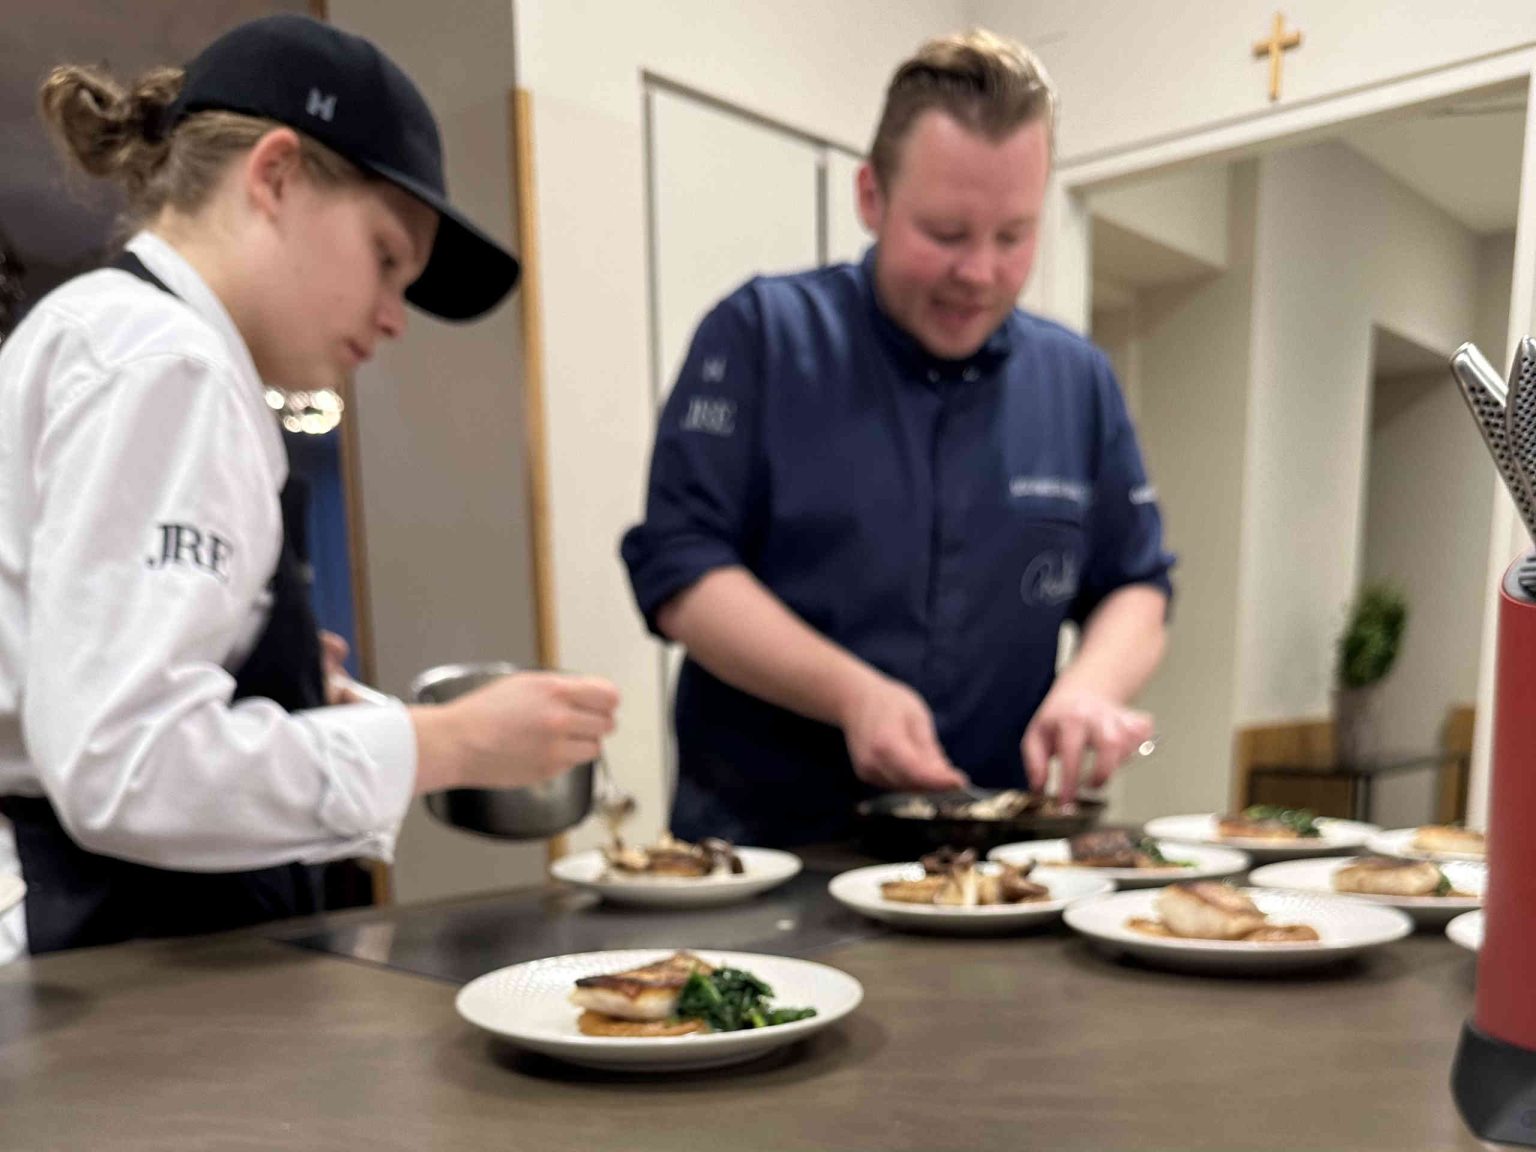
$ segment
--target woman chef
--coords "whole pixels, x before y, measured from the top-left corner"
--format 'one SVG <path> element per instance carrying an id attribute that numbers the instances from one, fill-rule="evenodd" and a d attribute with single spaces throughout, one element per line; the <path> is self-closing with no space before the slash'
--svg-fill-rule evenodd
<path id="1" fill-rule="evenodd" d="M 39 302 L 0 351 L 0 809 L 11 821 L 27 890 L 26 927 L 32 952 L 229 928 L 318 909 L 313 864 L 349 856 L 389 857 L 411 796 L 447 786 L 525 786 L 592 759 L 612 726 L 617 692 L 603 680 L 541 674 L 515 675 L 442 707 L 325 706 L 320 643 L 291 541 L 301 503 L 287 494 L 287 458 L 264 388 L 333 389 L 405 326 L 405 302 L 448 320 L 472 319 L 498 304 L 516 282 L 518 262 L 447 204 L 435 119 L 411 81 L 371 43 L 300 16 L 275 16 L 239 26 L 212 43 L 187 68 L 152 71 L 126 90 L 94 69 L 56 68 L 42 91 L 43 114 L 81 168 L 122 184 L 137 231 L 114 264 L 70 281 Z"/>

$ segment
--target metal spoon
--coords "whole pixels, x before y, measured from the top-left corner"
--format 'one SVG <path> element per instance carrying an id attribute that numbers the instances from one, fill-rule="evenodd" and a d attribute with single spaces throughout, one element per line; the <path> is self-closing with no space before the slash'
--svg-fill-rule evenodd
<path id="1" fill-rule="evenodd" d="M 342 671 L 331 676 L 330 687 L 337 692 L 350 694 L 356 702 L 375 705 L 397 704 L 401 702 L 395 697 L 353 679 Z"/>
<path id="2" fill-rule="evenodd" d="M 620 843 L 619 831 L 622 823 L 634 814 L 638 807 L 636 797 L 618 785 L 604 756 L 600 753 L 595 762 L 598 786 L 594 802 L 600 817 L 608 827 L 612 839 L 616 845 Z"/>

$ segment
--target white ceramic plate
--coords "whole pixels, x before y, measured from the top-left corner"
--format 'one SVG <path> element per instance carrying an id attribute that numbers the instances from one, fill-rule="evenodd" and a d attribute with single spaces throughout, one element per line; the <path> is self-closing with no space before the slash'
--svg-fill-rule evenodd
<path id="1" fill-rule="evenodd" d="M 22 900 L 26 891 L 26 886 L 21 877 L 13 874 L 0 874 L 0 914 L 7 912 Z"/>
<path id="2" fill-rule="evenodd" d="M 1257 887 L 1321 893 L 1393 907 L 1405 912 L 1420 926 L 1441 927 L 1453 917 L 1480 906 L 1486 886 L 1487 866 L 1479 862 L 1463 861 L 1442 863 L 1441 870 L 1456 890 L 1472 894 L 1465 897 L 1406 897 L 1337 892 L 1333 885 L 1333 874 L 1357 858 L 1315 858 L 1270 864 L 1252 871 L 1249 881 Z"/>
<path id="3" fill-rule="evenodd" d="M 1111 880 L 1117 888 L 1128 889 L 1162 886 L 1173 881 L 1217 878 L 1236 874 L 1246 869 L 1250 862 L 1246 854 L 1235 849 L 1158 840 L 1158 848 L 1167 859 L 1189 862 L 1193 867 L 1153 868 L 1112 868 L 1080 867 L 1072 869 Z M 1042 866 L 1068 863 L 1071 858 L 1068 839 L 1058 839 L 1000 845 L 988 854 L 989 858 L 1019 865 L 1032 858 Z"/>
<path id="4" fill-rule="evenodd" d="M 1063 914 L 1067 924 L 1109 951 L 1128 954 L 1163 967 L 1202 972 L 1260 973 L 1285 971 L 1324 965 L 1407 936 L 1413 929 L 1412 921 L 1399 910 L 1332 896 L 1249 888 L 1242 889 L 1275 924 L 1302 923 L 1312 926 L 1321 936 L 1317 942 L 1271 943 L 1202 940 L 1150 936 L 1126 926 L 1131 917 L 1157 917 L 1155 903 L 1161 890 L 1149 889 L 1118 893 L 1074 905 Z"/>
<path id="5" fill-rule="evenodd" d="M 1317 818 L 1320 837 L 1291 840 L 1277 840 L 1223 837 L 1217 833 L 1217 814 L 1206 813 L 1163 817 L 1145 822 L 1145 833 L 1153 838 L 1232 847 L 1245 852 L 1256 862 L 1332 854 L 1359 849 L 1379 827 L 1373 824 L 1333 818 Z"/>
<path id="6" fill-rule="evenodd" d="M 1444 861 L 1456 860 L 1473 861 L 1485 861 L 1485 854 L 1430 851 L 1414 847 L 1413 842 L 1419 832 L 1417 827 L 1378 831 L 1367 840 L 1367 846 L 1370 851 L 1380 854 L 1405 859 Z"/>
<path id="7" fill-rule="evenodd" d="M 611 875 L 600 850 L 595 849 L 564 856 L 550 865 L 550 874 L 556 879 L 595 891 L 611 902 L 630 905 L 674 908 L 722 905 L 744 900 L 787 881 L 801 871 L 802 863 L 798 855 L 775 849 L 736 847 L 744 868 L 743 874 L 688 878 Z"/>
<path id="8" fill-rule="evenodd" d="M 1475 952 L 1480 951 L 1483 942 L 1484 930 L 1483 912 L 1480 908 L 1455 917 L 1446 926 L 1446 934 L 1449 939 L 1462 947 Z"/>
<path id="9" fill-rule="evenodd" d="M 1087 870 L 1038 868 L 1031 878 L 1050 889 L 1049 900 L 1013 904 L 966 907 L 910 904 L 884 899 L 880 889 L 881 883 L 901 879 L 918 880 L 925 874 L 920 863 L 896 863 L 860 868 L 837 875 L 827 888 L 835 899 L 863 915 L 899 927 L 948 934 L 979 934 L 1000 933 L 1053 920 L 1073 902 L 1112 891 L 1112 882 Z"/>
<path id="10" fill-rule="evenodd" d="M 818 1015 L 799 1021 L 746 1031 L 646 1038 L 585 1036 L 576 1027 L 581 1010 L 568 1000 L 577 978 L 626 970 L 663 959 L 670 951 L 634 950 L 584 953 L 541 959 L 490 972 L 470 982 L 458 994 L 455 1007 L 465 1020 L 525 1048 L 575 1064 L 601 1069 L 660 1072 L 692 1070 L 744 1062 L 793 1043 L 827 1027 L 853 1011 L 863 998 L 859 981 L 835 968 L 805 960 L 758 954 L 698 949 L 694 952 L 712 965 L 736 967 L 754 974 L 772 987 L 774 1007 L 814 1007 Z"/>

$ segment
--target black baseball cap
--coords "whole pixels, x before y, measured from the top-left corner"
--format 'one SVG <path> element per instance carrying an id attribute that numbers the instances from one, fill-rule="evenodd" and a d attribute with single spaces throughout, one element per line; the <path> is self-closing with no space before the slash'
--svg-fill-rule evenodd
<path id="1" fill-rule="evenodd" d="M 219 109 L 268 118 L 297 129 L 368 172 L 394 184 L 437 211 L 441 220 L 423 273 L 405 292 L 406 299 L 421 310 L 449 320 L 469 320 L 490 310 L 513 289 L 521 272 L 517 259 L 448 203 L 439 128 L 424 98 L 404 72 L 368 40 L 299 14 L 278 14 L 239 25 L 216 39 L 186 66 L 184 86 L 157 126 L 163 135 L 194 112 Z"/>

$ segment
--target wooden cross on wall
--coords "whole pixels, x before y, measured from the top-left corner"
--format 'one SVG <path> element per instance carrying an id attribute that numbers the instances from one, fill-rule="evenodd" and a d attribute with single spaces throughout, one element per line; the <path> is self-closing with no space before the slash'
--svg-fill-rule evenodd
<path id="1" fill-rule="evenodd" d="M 1255 42 L 1253 46 L 1253 56 L 1258 57 L 1269 57 L 1270 77 L 1269 98 L 1272 103 L 1280 98 L 1283 53 L 1300 46 L 1302 42 L 1302 35 L 1299 29 L 1287 34 L 1284 29 L 1285 22 L 1283 13 L 1277 12 L 1274 18 L 1273 30 L 1269 39 Z"/>

